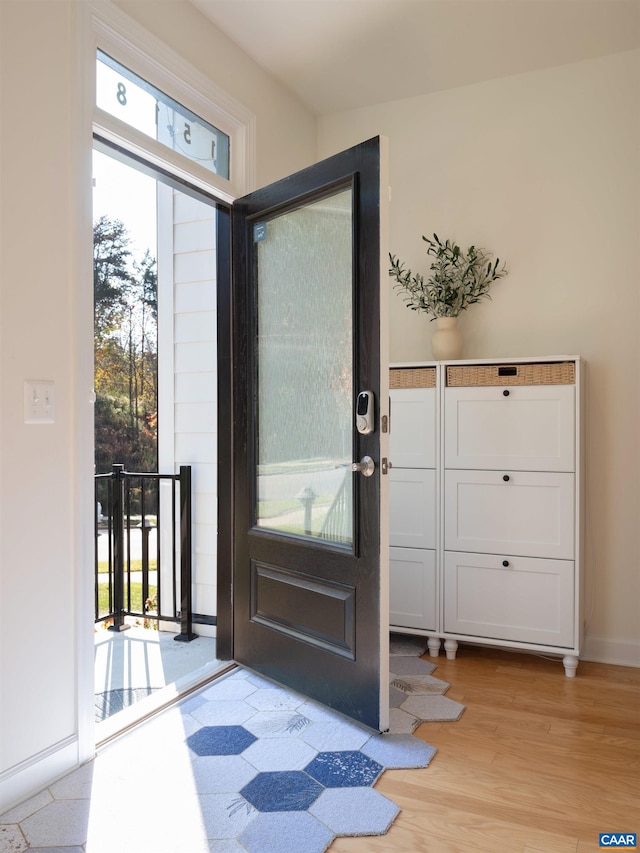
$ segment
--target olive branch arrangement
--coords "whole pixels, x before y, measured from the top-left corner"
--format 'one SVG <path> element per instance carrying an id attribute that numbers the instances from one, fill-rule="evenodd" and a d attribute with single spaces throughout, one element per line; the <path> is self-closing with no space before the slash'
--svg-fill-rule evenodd
<path id="1" fill-rule="evenodd" d="M 404 301 L 409 309 L 432 315 L 431 320 L 441 317 L 456 317 L 470 306 L 484 298 L 491 298 L 489 292 L 491 283 L 508 274 L 504 262 L 501 267 L 499 258 L 492 262 L 490 252 L 472 245 L 464 253 L 456 243 L 447 239 L 443 243 L 434 232 L 433 239 L 421 237 L 428 245 L 427 254 L 434 259 L 430 266 L 431 273 L 426 279 L 419 273 L 414 275 L 396 256 L 390 253 L 389 257 L 390 263 L 389 276 L 397 281 L 393 288 L 404 292 Z"/>

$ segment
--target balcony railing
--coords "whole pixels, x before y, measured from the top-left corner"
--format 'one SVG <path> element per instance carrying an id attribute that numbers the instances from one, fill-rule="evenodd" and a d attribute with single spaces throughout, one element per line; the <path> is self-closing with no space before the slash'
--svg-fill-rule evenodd
<path id="1" fill-rule="evenodd" d="M 195 638 L 192 628 L 192 583 L 191 466 L 181 466 L 178 474 L 137 473 L 125 471 L 122 464 L 114 464 L 110 473 L 95 475 L 95 622 L 111 621 L 110 629 L 119 631 L 126 627 L 125 619 L 129 616 L 148 621 L 180 623 L 180 631 L 174 639 L 187 642 Z"/>

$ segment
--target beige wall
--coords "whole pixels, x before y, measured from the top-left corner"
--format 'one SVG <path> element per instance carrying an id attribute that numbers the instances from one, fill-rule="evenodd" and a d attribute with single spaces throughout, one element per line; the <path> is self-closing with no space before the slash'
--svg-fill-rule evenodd
<path id="1" fill-rule="evenodd" d="M 91 186 L 91 117 L 86 105 L 86 62 L 91 62 L 91 37 L 82 28 L 84 3 L 71 0 L 0 0 L 1 159 L 0 166 L 0 395 L 0 811 L 38 789 L 90 754 L 93 747 L 92 601 L 93 447 L 90 395 L 92 387 Z M 256 113 L 257 180 L 264 183 L 316 159 L 315 118 L 185 3 L 135 3 L 137 16 L 201 71 Z M 23 380 L 54 380 L 56 397 L 56 423 L 49 425 L 26 425 L 23 416 Z"/>
<path id="2" fill-rule="evenodd" d="M 391 185 L 390 248 L 415 271 L 427 272 L 421 234 L 453 238 L 465 246 L 473 242 L 496 252 L 509 263 L 510 276 L 494 285 L 491 300 L 472 307 L 461 318 L 466 357 L 581 354 L 588 363 L 587 640 L 584 654 L 596 659 L 640 664 L 640 561 L 638 536 L 640 473 L 638 445 L 640 376 L 639 335 L 640 262 L 637 248 L 640 235 L 640 55 L 637 51 L 326 117 L 319 121 L 319 157 L 379 133 L 389 136 Z M 431 359 L 428 318 L 407 310 L 398 294 L 391 296 L 391 361 Z"/>
<path id="3" fill-rule="evenodd" d="M 76 733 L 76 589 L 74 496 L 76 471 L 74 407 L 75 383 L 74 351 L 75 213 L 77 178 L 71 148 L 73 95 L 78 92 L 73 75 L 73 26 L 68 4 L 1 2 L 1 183 L 0 188 L 1 244 L 0 289 L 2 304 L 0 318 L 1 340 L 0 596 L 0 792 L 10 790 L 2 772 L 56 744 L 62 751 Z M 55 381 L 55 424 L 24 424 L 23 381 L 31 379 Z"/>

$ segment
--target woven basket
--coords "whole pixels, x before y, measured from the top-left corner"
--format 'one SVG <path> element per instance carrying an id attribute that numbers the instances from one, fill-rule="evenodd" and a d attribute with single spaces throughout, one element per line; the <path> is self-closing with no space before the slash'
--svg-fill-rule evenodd
<path id="1" fill-rule="evenodd" d="M 427 367 L 425 368 L 392 368 L 389 372 L 389 385 L 390 389 L 436 388 L 436 367 Z"/>
<path id="2" fill-rule="evenodd" d="M 544 385 L 575 384 L 575 362 L 554 362 L 550 363 L 517 364 L 450 366 L 446 367 L 446 380 L 447 386 L 461 387 L 496 386 L 521 386 Z"/>

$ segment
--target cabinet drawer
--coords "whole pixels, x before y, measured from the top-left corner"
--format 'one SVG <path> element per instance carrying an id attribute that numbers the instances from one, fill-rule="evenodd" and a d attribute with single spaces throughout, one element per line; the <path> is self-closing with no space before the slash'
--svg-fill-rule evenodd
<path id="1" fill-rule="evenodd" d="M 574 643 L 574 563 L 569 561 L 508 557 L 508 567 L 502 566 L 506 558 L 501 556 L 446 552 L 444 563 L 444 631 L 497 639 L 571 648 Z"/>
<path id="2" fill-rule="evenodd" d="M 436 568 L 435 551 L 428 550 L 397 548 L 390 547 L 390 624 L 395 626 L 428 630 L 436 630 Z"/>
<path id="3" fill-rule="evenodd" d="M 393 467 L 389 473 L 390 533 L 390 545 L 414 548 L 436 548 L 436 486 L 435 469 L 400 469 Z"/>
<path id="4" fill-rule="evenodd" d="M 391 406 L 390 457 L 394 467 L 419 468 L 436 468 L 436 388 L 419 388 L 417 389 L 396 389 L 390 391 Z"/>
<path id="5" fill-rule="evenodd" d="M 563 559 L 574 559 L 574 475 L 557 473 L 475 471 L 449 470 L 445 472 L 445 549 L 449 550 Z"/>
<path id="6" fill-rule="evenodd" d="M 537 471 L 575 471 L 575 389 L 573 385 L 554 386 L 445 388 L 445 427 L 445 466 L 449 468 L 478 469 L 502 469 Z"/>

